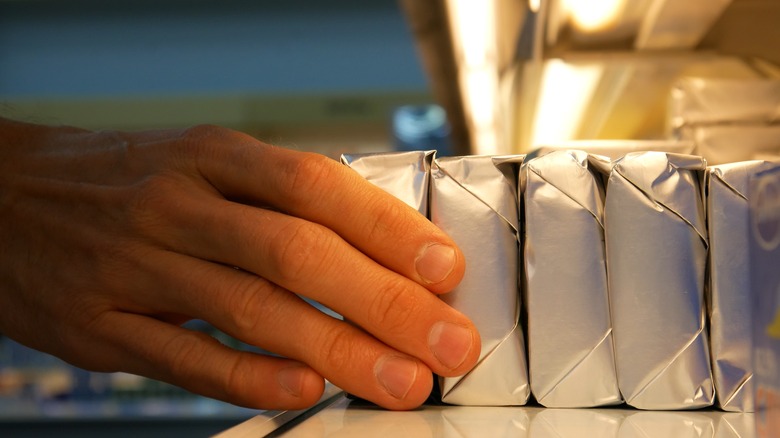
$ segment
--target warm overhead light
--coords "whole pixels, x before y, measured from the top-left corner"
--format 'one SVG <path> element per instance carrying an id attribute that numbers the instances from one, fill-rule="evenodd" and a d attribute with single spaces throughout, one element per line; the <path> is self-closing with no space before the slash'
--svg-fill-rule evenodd
<path id="1" fill-rule="evenodd" d="M 498 120 L 497 113 L 498 91 L 498 73 L 495 65 L 487 65 L 480 68 L 472 68 L 461 71 L 459 76 L 461 92 L 466 112 L 466 117 L 471 135 L 472 144 L 475 154 L 496 154 L 499 150 L 497 127 Z"/>
<path id="2" fill-rule="evenodd" d="M 448 0 L 448 8 L 458 62 L 467 66 L 480 65 L 494 62 L 497 44 L 497 38 L 495 33 L 496 23 L 494 4 L 492 0 L 485 1 L 467 0 Z"/>
<path id="3" fill-rule="evenodd" d="M 561 0 L 564 11 L 568 14 L 574 26 L 578 29 L 584 32 L 591 32 L 601 30 L 610 26 L 615 23 L 619 15 L 623 10 L 627 0 Z"/>
<path id="4" fill-rule="evenodd" d="M 531 136 L 531 147 L 567 140 L 574 139 L 579 129 L 581 121 L 586 110 L 603 74 L 604 66 L 595 63 L 591 64 L 571 64 L 558 59 L 552 59 L 545 62 Z"/>
<path id="5" fill-rule="evenodd" d="M 461 92 L 463 96 L 473 124 L 479 126 L 489 126 L 496 122 L 496 109 L 498 85 L 497 71 L 492 65 L 477 69 L 471 69 L 461 72 L 460 76 Z"/>
<path id="6" fill-rule="evenodd" d="M 446 0 L 458 73 L 459 85 L 473 152 L 479 154 L 496 154 L 500 150 L 497 109 L 498 95 L 498 78 L 496 20 L 495 0 Z"/>

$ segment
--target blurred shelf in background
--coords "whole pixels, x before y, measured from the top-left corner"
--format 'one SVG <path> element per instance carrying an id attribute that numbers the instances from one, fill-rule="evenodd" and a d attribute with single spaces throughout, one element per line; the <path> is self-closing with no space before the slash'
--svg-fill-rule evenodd
<path id="1" fill-rule="evenodd" d="M 354 152 L 392 149 L 392 115 L 397 106 L 433 102 L 408 26 L 395 0 L 274 1 L 270 0 L 128 0 L 106 1 L 0 0 L 0 115 L 51 124 L 69 124 L 94 129 L 130 130 L 185 127 L 201 123 L 219 124 L 249 133 L 267 141 L 337 157 L 343 151 Z"/>

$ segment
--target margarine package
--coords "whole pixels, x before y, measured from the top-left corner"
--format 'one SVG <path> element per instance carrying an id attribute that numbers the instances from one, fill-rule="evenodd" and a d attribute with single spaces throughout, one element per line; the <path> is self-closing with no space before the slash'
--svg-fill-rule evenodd
<path id="1" fill-rule="evenodd" d="M 749 222 L 750 242 L 749 249 L 751 265 L 751 287 L 755 302 L 753 309 L 753 332 L 754 338 L 753 353 L 756 397 L 755 402 L 757 431 L 760 438 L 780 437 L 780 166 L 776 165 L 752 178 L 750 189 L 750 218 Z"/>
<path id="2" fill-rule="evenodd" d="M 760 155 L 770 154 L 775 155 L 780 154 L 780 80 L 762 79 L 734 79 L 684 78 L 677 82 L 673 88 L 670 97 L 668 121 L 670 135 L 675 139 L 693 141 L 696 147 L 695 153 L 704 157 L 712 165 L 758 159 Z"/>
<path id="3" fill-rule="evenodd" d="M 705 157 L 710 165 L 720 164 L 759 159 L 763 156 L 780 154 L 780 124 L 741 124 L 733 125 L 698 126 L 691 131 L 691 139 L 697 144 L 697 153 Z"/>
<path id="4" fill-rule="evenodd" d="M 548 407 L 587 407 L 620 403 L 622 399 L 617 385 L 609 304 L 604 237 L 604 180 L 611 166 L 609 158 L 593 156 L 578 150 L 557 150 L 525 162 L 520 174 L 524 221 L 523 258 L 525 278 L 524 291 L 527 319 L 529 372 L 531 389 L 538 403 Z"/>
<path id="5" fill-rule="evenodd" d="M 711 405 L 715 401 L 705 320 L 704 288 L 708 243 L 705 213 L 700 180 L 706 167 L 705 161 L 700 157 L 659 152 L 630 153 L 615 162 L 609 179 L 605 207 L 605 228 L 608 273 L 618 381 L 621 393 L 628 404 L 641 409 L 692 409 Z"/>
<path id="6" fill-rule="evenodd" d="M 752 321 L 751 316 L 752 299 L 750 293 L 749 276 L 748 233 L 749 182 L 751 176 L 771 165 L 766 161 L 748 161 L 708 167 L 706 179 L 707 191 L 707 212 L 709 224 L 710 256 L 709 312 L 710 320 L 710 338 L 712 366 L 718 406 L 726 411 L 752 412 L 754 392 L 751 340 Z"/>
<path id="7" fill-rule="evenodd" d="M 389 193 L 400 199 L 426 216 L 428 211 L 428 198 L 430 166 L 434 156 L 434 151 L 413 151 L 409 152 L 374 153 L 368 154 L 346 154 L 341 157 L 341 162 L 349 166 L 366 179 Z"/>
<path id="8" fill-rule="evenodd" d="M 680 80 L 675 84 L 671 92 L 669 104 L 669 124 L 673 134 L 679 137 L 682 129 L 696 125 L 709 125 L 743 123 L 772 123 L 780 120 L 780 80 L 762 79 L 723 79 L 688 77 Z"/>
<path id="9" fill-rule="evenodd" d="M 683 154 L 694 154 L 695 146 L 692 141 L 680 140 L 571 140 L 548 144 L 540 145 L 532 154 L 536 156 L 540 156 L 553 151 L 560 150 L 580 150 L 592 154 L 607 157 L 613 161 L 629 153 L 638 152 L 656 151 Z"/>
<path id="10" fill-rule="evenodd" d="M 523 156 L 508 157 L 468 156 L 436 159 L 432 165 L 430 219 L 452 238 L 464 253 L 467 263 L 463 281 L 451 292 L 441 296 L 444 301 L 470 318 L 481 334 L 482 348 L 478 364 L 464 376 L 440 378 L 440 386 L 443 402 L 460 405 L 475 405 L 494 406 L 526 404 L 529 394 L 529 390 L 523 330 L 519 323 L 521 307 L 518 279 L 519 253 L 519 226 L 517 208 L 517 171 Z"/>

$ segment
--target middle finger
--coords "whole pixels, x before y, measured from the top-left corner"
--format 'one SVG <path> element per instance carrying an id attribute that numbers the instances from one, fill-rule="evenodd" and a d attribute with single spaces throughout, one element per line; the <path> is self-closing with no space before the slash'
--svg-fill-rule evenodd
<path id="1" fill-rule="evenodd" d="M 480 347 L 479 337 L 472 323 L 462 314 L 453 309 L 418 284 L 380 265 L 350 245 L 326 227 L 281 213 L 252 207 L 220 199 L 212 199 L 206 208 L 185 197 L 173 218 L 178 221 L 173 228 L 177 230 L 175 246 L 196 257 L 239 267 L 267 279 L 283 288 L 318 301 L 340 313 L 392 347 L 419 358 L 438 374 L 446 376 L 461 375 L 470 369 L 478 358 Z"/>
<path id="2" fill-rule="evenodd" d="M 431 370 L 418 360 L 393 349 L 354 326 L 326 315 L 308 304 L 294 294 L 250 273 L 175 253 L 149 260 L 150 283 L 161 287 L 168 293 L 151 297 L 157 305 L 208 321 L 224 332 L 247 343 L 305 363 L 338 386 L 352 393 L 392 409 L 408 409 L 420 405 L 430 393 L 432 381 Z M 234 376 L 238 381 L 253 380 L 242 376 Z"/>

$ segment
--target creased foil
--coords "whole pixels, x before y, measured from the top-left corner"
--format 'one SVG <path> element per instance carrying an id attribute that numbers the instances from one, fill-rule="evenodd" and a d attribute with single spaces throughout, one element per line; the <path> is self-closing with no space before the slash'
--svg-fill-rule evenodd
<path id="1" fill-rule="evenodd" d="M 748 195 L 750 176 L 770 166 L 761 160 L 707 167 L 707 213 L 709 224 L 710 254 L 710 281 L 709 290 L 710 340 L 713 372 L 718 406 L 726 411 L 752 412 L 754 391 L 751 339 L 751 300 L 749 279 L 748 248 Z"/>
<path id="2" fill-rule="evenodd" d="M 345 154 L 341 156 L 341 162 L 349 166 L 370 182 L 403 201 L 427 217 L 430 167 L 435 151 L 412 151 L 410 152 L 373 153 L 363 154 Z"/>
<path id="3" fill-rule="evenodd" d="M 671 129 L 675 131 L 687 125 L 718 124 L 732 124 L 736 122 L 761 123 L 771 123 L 780 121 L 780 80 L 758 80 L 695 78 L 684 78 L 677 82 L 671 91 L 669 112 Z"/>
<path id="4" fill-rule="evenodd" d="M 757 159 L 760 155 L 780 155 L 780 125 L 753 125 L 741 124 L 735 125 L 700 126 L 693 127 L 688 135 L 693 139 L 697 146 L 697 153 L 705 157 L 709 164 L 713 165 Z"/>
<path id="5" fill-rule="evenodd" d="M 460 405 L 521 405 L 527 402 L 529 391 L 523 332 L 519 323 L 520 307 L 518 268 L 519 250 L 518 246 L 517 169 L 523 156 L 507 157 L 470 156 L 441 158 L 434 161 L 431 172 L 431 220 L 452 238 L 464 253 L 466 260 L 466 270 L 463 280 L 455 290 L 442 296 L 443 300 L 469 317 L 480 332 L 482 339 L 482 349 L 477 365 L 463 377 L 441 377 L 440 384 L 443 402 Z"/>
<path id="6" fill-rule="evenodd" d="M 685 78 L 676 83 L 672 90 L 670 97 L 668 122 L 670 133 L 674 138 L 693 141 L 696 146 L 695 153 L 704 157 L 712 165 L 758 159 L 760 155 L 780 155 L 780 80 L 754 79 L 746 80 L 722 79 Z"/>
<path id="7" fill-rule="evenodd" d="M 756 429 L 760 438 L 771 438 L 780 437 L 780 165 L 776 165 L 768 170 L 762 172 L 751 180 L 749 217 L 750 243 L 749 248 L 751 268 L 751 288 L 754 295 L 753 318 L 753 344 L 754 374 L 756 395 L 755 406 Z"/>
<path id="8" fill-rule="evenodd" d="M 619 392 L 615 370 L 612 331 L 609 305 L 604 238 L 604 175 L 608 175 L 611 165 L 607 157 L 588 156 L 584 151 L 553 151 L 524 163 L 520 173 L 525 224 L 523 241 L 525 282 L 524 293 L 526 298 L 530 383 L 532 392 L 539 403 L 548 407 L 588 407 L 620 403 L 622 399 Z"/>
<path id="9" fill-rule="evenodd" d="M 605 208 L 605 227 L 608 274 L 619 387 L 626 403 L 641 409 L 687 409 L 708 406 L 715 400 L 705 325 L 704 286 L 708 246 L 704 207 L 700 186 L 700 179 L 706 167 L 705 161 L 699 157 L 658 152 L 631 153 L 616 162 L 609 179 Z"/>
<path id="10" fill-rule="evenodd" d="M 667 152 L 682 154 L 694 154 L 695 146 L 692 141 L 666 140 L 572 140 L 559 142 L 553 144 L 541 145 L 534 151 L 534 155 L 540 156 L 553 151 L 560 150 L 580 150 L 591 154 L 603 156 L 615 160 L 629 153 L 636 152 L 652 151 Z"/>

